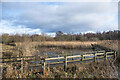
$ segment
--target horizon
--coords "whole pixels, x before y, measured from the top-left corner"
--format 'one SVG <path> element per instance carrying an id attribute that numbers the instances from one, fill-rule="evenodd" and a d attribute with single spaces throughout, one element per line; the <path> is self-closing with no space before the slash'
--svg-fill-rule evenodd
<path id="1" fill-rule="evenodd" d="M 55 37 L 56 35 L 56 33 L 46 33 L 42 32 L 38 34 L 38 33 L 31 34 L 27 33 L 28 34 L 24 33 L 20 34 L 16 33 L 11 34 L 7 33 L 4 33 L 0 34 L 0 36 L 5 34 L 12 35 L 21 35 L 19 36 L 26 35 L 31 35 L 29 36 L 36 35 L 43 35 L 51 37 Z M 94 34 L 101 33 L 101 34 L 105 32 L 105 33 L 109 32 L 113 31 L 111 32 L 118 31 L 119 33 L 120 30 L 109 30 L 107 31 L 103 31 L 99 32 L 101 31 L 97 32 L 93 32 L 91 31 L 85 32 L 81 32 L 75 33 L 71 32 L 67 33 L 63 32 L 64 35 L 71 34 L 72 35 L 83 34 L 81 35 L 88 34 Z M 57 30 L 57 32 L 58 32 L 58 31 Z M 62 31 L 61 30 L 61 32 L 62 32 Z"/>

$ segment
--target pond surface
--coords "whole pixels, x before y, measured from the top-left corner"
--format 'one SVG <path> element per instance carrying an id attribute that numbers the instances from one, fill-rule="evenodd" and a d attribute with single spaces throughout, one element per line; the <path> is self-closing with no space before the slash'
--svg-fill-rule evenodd
<path id="1" fill-rule="evenodd" d="M 75 55 L 80 54 L 81 54 L 85 52 L 91 52 L 93 50 L 91 49 L 68 49 L 54 48 L 38 48 L 37 56 L 38 55 L 40 55 L 46 57 L 54 56 L 63 55 L 70 55 L 74 54 L 72 55 L 77 54 Z"/>

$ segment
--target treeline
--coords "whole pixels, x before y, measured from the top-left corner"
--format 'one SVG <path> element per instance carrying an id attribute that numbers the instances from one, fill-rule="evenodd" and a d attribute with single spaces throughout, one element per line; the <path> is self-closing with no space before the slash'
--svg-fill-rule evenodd
<path id="1" fill-rule="evenodd" d="M 92 41 L 105 40 L 118 40 L 118 39 L 120 35 L 120 31 L 118 30 L 116 30 L 112 31 L 104 32 L 100 33 L 102 32 L 92 33 L 80 34 L 82 33 L 76 34 L 71 33 L 73 34 L 64 34 L 64 33 L 60 31 L 56 32 L 56 35 L 55 40 L 58 41 Z"/>
<path id="2" fill-rule="evenodd" d="M 57 31 L 56 34 L 56 36 L 54 37 L 52 37 L 46 34 L 45 34 L 40 35 L 36 34 L 31 35 L 27 34 L 18 35 L 20 34 L 11 35 L 7 34 L 2 34 L 0 37 L 1 41 L 0 39 L 1 43 L 7 44 L 15 42 L 23 42 L 28 40 L 33 42 L 37 42 L 38 40 L 38 42 L 43 41 L 91 41 L 106 40 L 118 40 L 118 38 L 120 35 L 119 33 L 120 31 L 116 30 L 112 31 L 104 32 L 100 33 L 100 32 L 95 33 L 91 33 L 81 34 L 82 33 L 76 34 L 70 33 L 66 34 L 61 31 Z"/>

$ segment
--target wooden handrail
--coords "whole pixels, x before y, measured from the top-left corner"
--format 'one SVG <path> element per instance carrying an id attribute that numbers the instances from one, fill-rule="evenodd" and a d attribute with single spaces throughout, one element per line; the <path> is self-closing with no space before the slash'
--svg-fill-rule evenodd
<path id="1" fill-rule="evenodd" d="M 3 64 L 4 63 L 11 62 L 20 62 L 21 60 L 21 58 L 24 58 L 24 61 L 34 61 L 39 60 L 43 61 L 41 60 L 49 61 L 53 60 L 52 62 L 49 63 L 55 62 L 53 61 L 56 60 L 54 61 L 62 62 L 59 60 L 64 59 L 65 61 L 65 57 L 64 56 L 60 57 L 61 56 L 57 57 L 45 58 L 43 56 L 43 58 L 39 56 L 38 55 L 36 60 L 35 57 L 37 56 L 23 56 L 23 57 L 15 57 L 5 58 L 0 58 L 1 59 L 2 59 Z M 106 59 L 107 59 L 107 55 L 114 55 L 114 58 L 116 56 L 116 52 L 110 51 L 112 52 L 107 52 L 105 53 L 105 51 L 101 50 L 103 51 L 95 51 L 88 54 L 89 53 L 85 54 L 81 54 L 77 55 L 69 56 L 66 55 L 67 60 L 68 59 L 70 59 L 75 60 L 73 59 L 78 58 L 82 61 L 84 61 L 84 57 L 86 59 L 91 57 L 92 59 L 92 56 L 94 60 L 95 59 L 100 57 L 98 56 L 104 56 L 105 58 Z M 95 57 L 96 58 L 94 58 L 94 57 Z M 34 59 L 33 60 L 33 58 L 34 58 Z M 46 62 L 46 64 L 47 64 L 47 63 Z M 103 52 L 104 52 L 104 53 L 103 53 Z"/>

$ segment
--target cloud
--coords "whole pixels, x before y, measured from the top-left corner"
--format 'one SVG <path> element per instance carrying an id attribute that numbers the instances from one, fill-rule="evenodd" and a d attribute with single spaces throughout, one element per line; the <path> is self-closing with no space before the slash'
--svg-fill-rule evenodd
<path id="1" fill-rule="evenodd" d="M 62 3 L 58 5 L 57 3 L 41 4 L 43 3 L 28 3 L 22 2 L 20 3 L 3 3 L 3 20 L 7 20 L 15 26 L 17 27 L 20 25 L 22 25 L 27 27 L 30 29 L 39 29 L 43 32 L 49 33 L 53 33 L 59 30 L 63 31 L 64 32 L 81 32 L 94 31 L 94 32 L 103 30 L 113 30 L 118 28 L 117 26 L 117 22 L 115 22 L 117 18 L 115 17 L 117 14 L 117 3 L 104 3 L 106 2 L 96 3 L 89 2 L 83 3 L 76 3 L 72 2 Z"/>
<path id="2" fill-rule="evenodd" d="M 61 0 L 60 2 L 118 2 L 120 0 Z M 58 0 L 0 0 L 3 2 L 58 2 L 60 1 Z"/>
<path id="3" fill-rule="evenodd" d="M 35 34 L 33 33 L 41 34 L 41 30 L 40 29 L 36 29 L 26 28 L 25 26 L 21 25 L 17 26 L 13 26 L 12 24 L 7 21 L 3 21 L 5 20 L 1 21 L 0 26 L 0 34 L 6 33 L 11 34 Z"/>

